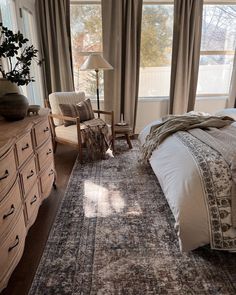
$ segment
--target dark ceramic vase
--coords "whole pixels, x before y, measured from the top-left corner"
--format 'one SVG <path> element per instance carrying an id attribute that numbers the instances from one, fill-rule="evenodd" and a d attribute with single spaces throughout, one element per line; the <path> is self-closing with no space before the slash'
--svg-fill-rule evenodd
<path id="1" fill-rule="evenodd" d="M 0 97 L 0 115 L 4 117 L 6 120 L 11 121 L 15 121 L 23 119 L 27 114 L 28 109 L 29 105 L 28 100 L 24 95 L 17 93 L 8 93 Z"/>

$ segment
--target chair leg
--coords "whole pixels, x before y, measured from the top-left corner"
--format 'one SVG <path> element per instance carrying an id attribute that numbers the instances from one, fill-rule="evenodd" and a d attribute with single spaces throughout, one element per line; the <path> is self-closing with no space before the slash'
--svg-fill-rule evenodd
<path id="1" fill-rule="evenodd" d="M 132 145 L 129 134 L 127 132 L 125 135 L 127 142 L 127 143 L 129 147 L 129 149 L 132 149 Z"/>
<path id="2" fill-rule="evenodd" d="M 82 165 L 83 156 L 82 153 L 82 147 L 80 144 L 78 149 L 79 151 L 79 160 Z"/>
<path id="3" fill-rule="evenodd" d="M 113 135 L 112 140 L 112 151 L 115 152 L 115 137 Z"/>

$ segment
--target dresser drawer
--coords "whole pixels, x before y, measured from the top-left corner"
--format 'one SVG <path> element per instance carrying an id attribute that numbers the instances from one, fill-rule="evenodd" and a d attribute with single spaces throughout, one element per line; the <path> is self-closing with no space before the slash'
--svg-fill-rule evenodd
<path id="1" fill-rule="evenodd" d="M 20 173 L 22 180 L 24 191 L 25 196 L 33 186 L 36 181 L 37 177 L 36 170 L 35 162 L 35 158 L 33 156 L 32 159 L 21 169 Z"/>
<path id="2" fill-rule="evenodd" d="M 23 252 L 23 250 L 26 234 L 26 229 L 25 227 L 23 211 L 20 211 L 20 213 L 17 219 L 14 227 L 11 231 L 10 233 L 4 241 L 0 245 L 0 271 L 1 269 L 0 276 L 0 281 L 2 281 L 3 277 L 7 274 L 10 276 L 9 272 L 9 268 L 13 269 L 14 264 L 18 262 L 18 256 L 22 257 L 21 256 Z"/>
<path id="3" fill-rule="evenodd" d="M 18 159 L 19 166 L 21 166 L 30 156 L 33 152 L 33 148 L 32 144 L 31 133 L 29 132 L 21 138 L 16 144 L 17 155 Z"/>
<path id="4" fill-rule="evenodd" d="M 34 129 L 35 133 L 36 146 L 39 146 L 44 142 L 50 137 L 50 130 L 49 121 L 47 120 L 43 122 L 37 125 L 36 125 Z"/>
<path id="5" fill-rule="evenodd" d="M 41 200 L 39 192 L 38 183 L 37 181 L 30 191 L 26 198 L 26 207 L 28 220 L 27 223 L 27 228 L 33 224 L 36 218 L 39 207 L 41 203 Z"/>
<path id="6" fill-rule="evenodd" d="M 21 210 L 22 206 L 21 196 L 19 184 L 18 178 L 9 192 L 0 203 L 0 239 L 2 239 L 6 232 L 7 228 L 9 228 L 19 212 Z"/>
<path id="7" fill-rule="evenodd" d="M 37 152 L 38 162 L 39 166 L 39 170 L 42 170 L 45 165 L 45 164 L 53 162 L 53 151 L 51 139 L 50 137 L 49 139 Z"/>
<path id="8" fill-rule="evenodd" d="M 4 155 L 0 158 L 0 193 L 8 186 L 12 179 L 16 177 L 16 165 L 14 151 L 12 148 L 10 151 L 9 151 Z M 2 197 L 3 197 L 1 193 L 0 195 L 0 201 Z"/>
<path id="9" fill-rule="evenodd" d="M 48 197 L 51 191 L 52 186 L 55 178 L 55 172 L 53 164 L 52 164 L 45 170 L 44 170 L 40 177 L 41 193 L 42 191 L 42 198 L 44 198 Z"/>

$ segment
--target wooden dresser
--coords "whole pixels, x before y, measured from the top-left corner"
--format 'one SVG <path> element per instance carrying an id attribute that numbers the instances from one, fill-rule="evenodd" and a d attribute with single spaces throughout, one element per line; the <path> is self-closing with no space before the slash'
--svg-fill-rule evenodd
<path id="1" fill-rule="evenodd" d="M 55 181 L 55 172 L 52 143 L 49 123 L 48 118 L 49 111 L 43 108 L 38 115 L 31 116 L 27 117 L 23 120 L 14 122 L 7 122 L 4 120 L 0 120 L 0 292 L 7 284 L 11 274 L 18 263 L 23 253 L 26 235 L 28 230 L 35 220 L 37 216 L 39 207 L 44 199 L 49 196 L 52 186 Z"/>

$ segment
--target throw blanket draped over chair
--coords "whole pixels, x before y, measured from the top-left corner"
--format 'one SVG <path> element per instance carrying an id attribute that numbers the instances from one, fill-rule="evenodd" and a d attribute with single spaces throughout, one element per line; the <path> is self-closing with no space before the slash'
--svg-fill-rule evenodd
<path id="1" fill-rule="evenodd" d="M 102 120 L 100 118 L 97 118 L 84 122 L 80 124 L 81 132 L 84 139 L 85 144 L 88 151 L 89 158 L 93 160 L 102 158 L 104 157 L 109 146 L 109 132 L 107 124 Z"/>

